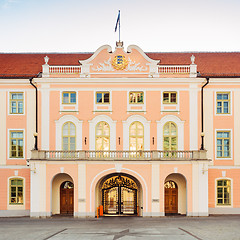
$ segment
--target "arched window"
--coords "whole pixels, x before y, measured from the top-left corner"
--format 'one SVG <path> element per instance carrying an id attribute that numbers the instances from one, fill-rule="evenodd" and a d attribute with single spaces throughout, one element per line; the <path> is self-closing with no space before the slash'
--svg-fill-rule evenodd
<path id="1" fill-rule="evenodd" d="M 144 128 L 143 124 L 137 121 L 135 122 L 134 122 L 130 125 L 129 134 L 129 141 L 130 151 L 133 151 L 144 150 Z"/>
<path id="2" fill-rule="evenodd" d="M 76 129 L 75 125 L 71 122 L 67 122 L 63 125 L 62 134 L 62 149 L 66 151 L 69 150 L 75 150 L 76 148 Z"/>
<path id="3" fill-rule="evenodd" d="M 14 205 L 22 205 L 23 203 L 23 179 L 15 178 L 13 180 L 13 178 L 9 180 L 10 195 L 9 198 L 9 204 Z"/>
<path id="4" fill-rule="evenodd" d="M 177 126 L 172 122 L 168 122 L 164 125 L 163 138 L 163 150 L 168 151 L 176 151 L 177 149 Z"/>
<path id="5" fill-rule="evenodd" d="M 95 137 L 96 141 L 95 148 L 97 150 L 102 150 L 106 151 L 110 150 L 110 128 L 108 124 L 108 123 L 101 121 L 103 122 L 99 122 L 96 126 L 96 132 Z"/>
<path id="6" fill-rule="evenodd" d="M 231 180 L 225 179 L 220 179 L 222 180 L 217 180 L 217 205 L 231 205 Z"/>

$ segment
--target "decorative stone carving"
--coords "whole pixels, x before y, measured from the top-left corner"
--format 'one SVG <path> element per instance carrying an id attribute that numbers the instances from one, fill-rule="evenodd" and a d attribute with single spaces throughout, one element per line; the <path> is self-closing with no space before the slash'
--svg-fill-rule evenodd
<path id="1" fill-rule="evenodd" d="M 100 66 L 97 66 L 97 68 L 92 68 L 93 71 L 114 71 L 114 69 L 111 62 L 111 58 L 110 58 L 106 61 L 103 62 L 105 63 L 99 63 Z"/>
<path id="2" fill-rule="evenodd" d="M 45 58 L 44 56 L 45 64 L 48 65 L 49 57 L 46 56 Z"/>
<path id="3" fill-rule="evenodd" d="M 190 59 L 191 59 L 191 64 L 196 64 L 194 63 L 195 59 L 195 56 L 193 54 Z"/>
<path id="4" fill-rule="evenodd" d="M 147 71 L 147 67 L 142 66 L 138 66 L 141 64 L 139 63 L 134 62 L 136 61 L 132 61 L 129 57 L 128 61 L 128 65 L 125 69 L 125 71 Z"/>

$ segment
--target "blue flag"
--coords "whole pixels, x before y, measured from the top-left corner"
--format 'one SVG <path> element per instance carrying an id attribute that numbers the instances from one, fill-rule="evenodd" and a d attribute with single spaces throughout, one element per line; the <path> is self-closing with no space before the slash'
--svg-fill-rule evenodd
<path id="1" fill-rule="evenodd" d="M 119 11 L 118 16 L 115 28 L 115 33 L 117 31 L 118 23 L 120 26 L 120 9 Z"/>

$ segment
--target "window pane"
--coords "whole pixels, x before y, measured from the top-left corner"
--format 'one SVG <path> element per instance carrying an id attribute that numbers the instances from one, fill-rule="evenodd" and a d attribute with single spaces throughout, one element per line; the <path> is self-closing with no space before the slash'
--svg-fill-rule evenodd
<path id="1" fill-rule="evenodd" d="M 102 93 L 97 93 L 97 103 L 102 103 Z"/>
<path id="2" fill-rule="evenodd" d="M 102 138 L 98 137 L 97 139 L 96 137 L 96 150 L 102 150 Z"/>
<path id="3" fill-rule="evenodd" d="M 63 136 L 68 136 L 68 124 L 66 123 L 63 127 Z"/>
<path id="4" fill-rule="evenodd" d="M 63 93 L 63 103 L 69 103 L 69 94 L 67 93 Z"/>
<path id="5" fill-rule="evenodd" d="M 223 94 L 223 98 L 224 100 L 228 100 L 228 98 L 229 94 Z"/>
<path id="6" fill-rule="evenodd" d="M 229 132 L 224 132 L 223 135 L 224 138 L 229 138 L 230 134 Z"/>
<path id="7" fill-rule="evenodd" d="M 136 138 L 134 138 L 130 137 L 130 151 L 135 151 L 137 148 L 136 142 Z"/>
<path id="8" fill-rule="evenodd" d="M 70 134 L 71 136 L 75 136 L 75 125 L 72 123 L 70 123 Z"/>
<path id="9" fill-rule="evenodd" d="M 171 93 L 171 103 L 176 103 L 176 93 Z"/>
<path id="10" fill-rule="evenodd" d="M 76 93 L 71 93 L 70 98 L 70 102 L 72 103 L 76 103 Z"/>
<path id="11" fill-rule="evenodd" d="M 169 102 L 169 93 L 163 93 L 163 102 Z"/>
<path id="12" fill-rule="evenodd" d="M 169 129 L 170 131 L 169 126 L 170 128 L 169 124 L 165 124 L 164 129 L 164 135 L 169 135 Z"/>
<path id="13" fill-rule="evenodd" d="M 143 150 L 143 138 L 138 138 L 137 141 L 137 150 Z"/>
<path id="14" fill-rule="evenodd" d="M 171 123 L 171 135 L 177 136 L 175 135 L 177 135 L 177 129 L 175 124 Z"/>
<path id="15" fill-rule="evenodd" d="M 109 145 L 110 141 L 109 143 L 109 138 L 103 137 L 103 149 L 104 151 L 108 151 L 109 149 Z"/>
<path id="16" fill-rule="evenodd" d="M 222 100 L 223 98 L 222 94 L 217 94 L 217 98 L 218 100 Z"/>
<path id="17" fill-rule="evenodd" d="M 109 99 L 109 93 L 104 93 L 104 103 L 109 103 L 110 102 Z"/>

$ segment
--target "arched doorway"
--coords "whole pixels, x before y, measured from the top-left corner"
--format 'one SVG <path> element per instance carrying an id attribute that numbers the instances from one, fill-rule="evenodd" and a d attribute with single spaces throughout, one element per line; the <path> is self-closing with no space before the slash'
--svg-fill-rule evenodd
<path id="1" fill-rule="evenodd" d="M 65 215 L 73 215 L 74 203 L 74 187 L 73 183 L 69 181 L 64 181 L 60 186 L 60 214 Z"/>
<path id="2" fill-rule="evenodd" d="M 164 186 L 165 190 L 165 213 L 177 214 L 178 212 L 178 188 L 177 184 L 173 181 L 169 180 L 171 181 L 167 181 Z"/>
<path id="3" fill-rule="evenodd" d="M 166 215 L 171 214 L 180 214 L 185 215 L 187 210 L 187 184 L 186 179 L 182 174 L 176 173 L 172 173 L 166 177 L 164 187 L 164 203 L 165 213 Z"/>
<path id="4" fill-rule="evenodd" d="M 141 202 L 141 188 L 140 184 L 137 179 L 129 175 L 121 173 L 115 173 L 107 176 L 102 179 L 98 185 L 98 195 L 101 199 L 98 204 L 103 205 L 103 215 L 139 215 L 139 207 L 142 203 Z"/>

